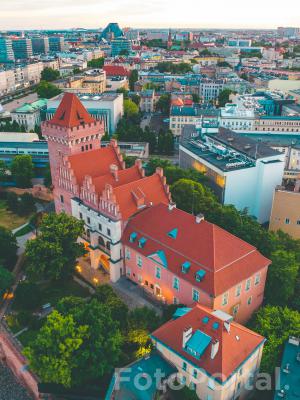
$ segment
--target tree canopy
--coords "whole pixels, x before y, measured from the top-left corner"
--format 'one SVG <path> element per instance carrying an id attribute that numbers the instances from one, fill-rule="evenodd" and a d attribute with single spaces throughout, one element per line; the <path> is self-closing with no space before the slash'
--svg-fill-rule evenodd
<path id="1" fill-rule="evenodd" d="M 60 72 L 49 67 L 45 67 L 41 74 L 41 80 L 49 82 L 57 80 L 60 76 Z"/>
<path id="2" fill-rule="evenodd" d="M 102 57 L 88 61 L 87 65 L 88 65 L 89 68 L 103 68 L 104 64 L 104 57 Z"/>
<path id="3" fill-rule="evenodd" d="M 77 243 L 77 238 L 82 235 L 84 228 L 83 222 L 64 213 L 57 214 L 53 213 L 43 217 L 40 227 L 40 234 L 36 239 L 28 241 L 26 245 L 27 269 L 28 274 L 34 279 L 41 278 L 55 280 L 63 279 L 69 277 L 73 272 L 77 258 L 85 254 L 83 243 Z"/>
<path id="4" fill-rule="evenodd" d="M 14 158 L 11 165 L 11 172 L 16 182 L 16 186 L 22 188 L 28 188 L 32 186 L 31 180 L 33 177 L 33 164 L 32 159 L 30 155 L 18 155 L 14 157 Z"/>
<path id="5" fill-rule="evenodd" d="M 0 266 L 0 299 L 1 299 L 4 293 L 10 288 L 14 281 L 12 273 L 8 270 L 7 269 Z"/>
<path id="6" fill-rule="evenodd" d="M 15 264 L 17 257 L 17 247 L 18 249 L 16 238 L 12 233 L 12 232 L 5 228 L 1 226 L 0 227 L 0 265 L 2 265 L 5 267 L 10 268 Z"/>
<path id="7" fill-rule="evenodd" d="M 43 80 L 38 84 L 37 89 L 37 93 L 40 98 L 44 98 L 49 99 L 56 96 L 62 92 L 57 86 L 49 82 Z"/>

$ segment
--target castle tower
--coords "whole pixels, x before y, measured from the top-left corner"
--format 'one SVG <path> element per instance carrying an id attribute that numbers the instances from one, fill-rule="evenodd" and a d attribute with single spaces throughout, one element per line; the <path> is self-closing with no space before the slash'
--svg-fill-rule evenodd
<path id="1" fill-rule="evenodd" d="M 167 44 L 167 48 L 169 49 L 171 48 L 173 43 L 172 42 L 172 38 L 171 29 L 169 29 L 168 39 Z"/>
<path id="2" fill-rule="evenodd" d="M 55 207 L 57 212 L 63 210 L 71 214 L 70 206 L 69 206 L 71 195 L 67 190 L 61 190 L 58 184 L 59 174 L 59 168 L 62 166 L 66 156 L 94 150 L 100 147 L 100 142 L 101 138 L 104 134 L 104 124 L 93 119 L 84 107 L 76 95 L 69 93 L 65 93 L 59 106 L 51 120 L 42 123 L 42 133 L 48 143 L 49 157 L 51 171 L 52 183 L 54 187 L 54 192 Z"/>

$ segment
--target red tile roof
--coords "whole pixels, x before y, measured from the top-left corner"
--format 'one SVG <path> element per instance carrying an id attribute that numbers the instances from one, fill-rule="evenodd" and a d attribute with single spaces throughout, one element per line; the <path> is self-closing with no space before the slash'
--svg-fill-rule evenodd
<path id="1" fill-rule="evenodd" d="M 264 343 L 264 338 L 258 334 L 250 330 L 235 322 L 230 322 L 230 333 L 224 328 L 224 321 L 211 310 L 203 306 L 196 305 L 192 310 L 183 316 L 175 320 L 171 320 L 152 333 L 152 337 L 158 340 L 170 348 L 182 357 L 208 372 L 210 375 L 221 374 L 220 379 L 223 382 L 250 356 L 256 348 Z M 215 340 L 219 340 L 219 349 L 214 359 L 211 359 L 211 345 L 210 343 L 199 360 L 186 352 L 182 346 L 183 333 L 184 329 L 191 326 L 194 330 L 200 330 Z M 202 320 L 205 316 L 210 318 L 206 325 Z M 213 323 L 219 323 L 218 329 L 213 329 Z"/>
<path id="2" fill-rule="evenodd" d="M 131 182 L 136 181 L 142 178 L 142 175 L 140 170 L 137 166 L 133 166 L 130 168 L 128 168 L 124 170 L 118 170 L 117 174 L 118 178 L 116 179 L 113 175 L 112 173 L 107 174 L 102 176 L 99 176 L 93 179 L 93 183 L 95 186 L 96 193 L 101 194 L 104 189 L 106 184 L 110 184 L 112 187 L 116 187 L 125 185 Z"/>
<path id="3" fill-rule="evenodd" d="M 104 65 L 103 69 L 106 73 L 107 76 L 129 76 L 130 74 L 128 70 L 123 66 L 111 65 Z"/>
<path id="4" fill-rule="evenodd" d="M 154 205 L 161 203 L 168 204 L 170 200 L 162 182 L 161 177 L 156 173 L 151 176 L 114 188 L 113 192 L 116 197 L 117 204 L 119 204 L 121 215 L 122 213 L 122 218 L 126 220 L 141 209 L 137 206 L 136 198 L 144 198 L 144 204 L 148 206 L 152 203 Z"/>
<path id="5" fill-rule="evenodd" d="M 60 104 L 55 113 L 53 117 L 49 122 L 53 124 L 68 128 L 72 128 L 81 125 L 85 124 L 94 123 L 95 121 L 87 111 L 82 104 L 76 95 L 72 93 L 65 93 Z"/>
<path id="6" fill-rule="evenodd" d="M 77 180 L 77 183 L 81 185 L 84 179 L 85 175 L 89 175 L 93 178 L 102 176 L 108 174 L 110 171 L 110 165 L 113 164 L 117 165 L 119 169 L 122 169 L 122 166 L 118 158 L 116 153 L 112 147 L 108 145 L 108 147 L 85 152 L 69 156 L 68 158 Z"/>
<path id="7" fill-rule="evenodd" d="M 129 222 L 123 234 L 123 243 L 146 256 L 160 250 L 164 251 L 168 264 L 167 268 L 182 279 L 190 282 L 195 286 L 215 297 L 225 292 L 232 287 L 269 265 L 270 261 L 259 253 L 256 248 L 221 228 L 204 220 L 197 224 L 194 216 L 176 208 L 170 211 L 164 203 L 149 208 L 140 213 Z M 139 249 L 137 242 L 131 243 L 128 238 L 132 232 L 138 233 L 138 237 L 142 236 L 148 239 L 144 247 Z M 204 279 L 200 282 L 195 281 L 195 273 L 201 269 L 206 271 Z M 186 260 L 191 263 L 189 272 L 184 274 L 181 270 L 181 266 Z M 178 231 L 176 239 L 168 236 L 168 232 L 177 227 Z"/>

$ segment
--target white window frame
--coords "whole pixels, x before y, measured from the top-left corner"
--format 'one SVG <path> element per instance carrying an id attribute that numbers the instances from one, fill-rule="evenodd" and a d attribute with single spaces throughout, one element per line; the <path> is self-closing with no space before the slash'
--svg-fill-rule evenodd
<path id="1" fill-rule="evenodd" d="M 224 306 L 228 305 L 229 299 L 229 292 L 225 292 L 222 296 L 222 306 Z"/>

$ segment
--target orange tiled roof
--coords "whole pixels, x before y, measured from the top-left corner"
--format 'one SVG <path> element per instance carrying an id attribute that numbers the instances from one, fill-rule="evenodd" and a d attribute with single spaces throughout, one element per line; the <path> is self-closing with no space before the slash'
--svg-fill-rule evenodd
<path id="1" fill-rule="evenodd" d="M 113 192 L 116 197 L 116 201 L 119 205 L 121 214 L 123 219 L 127 219 L 134 214 L 140 210 L 136 202 L 136 198 L 143 197 L 144 199 L 144 205 L 149 206 L 151 202 L 153 205 L 161 203 L 168 204 L 169 200 L 168 194 L 166 192 L 160 176 L 156 173 L 151 176 L 142 178 L 142 179 L 114 188 Z"/>
<path id="2" fill-rule="evenodd" d="M 139 168 L 137 166 L 133 166 L 130 168 L 128 168 L 124 170 L 118 170 L 117 175 L 118 173 L 118 176 L 117 181 L 113 174 L 111 173 L 101 176 L 96 177 L 93 179 L 93 183 L 95 186 L 96 193 L 101 194 L 104 189 L 106 184 L 109 184 L 114 187 L 125 185 L 131 182 L 136 181 L 142 178 L 141 172 Z"/>
<path id="3" fill-rule="evenodd" d="M 124 66 L 112 65 L 105 65 L 104 64 L 103 69 L 106 73 L 107 76 L 129 76 L 130 73 L 129 72 Z"/>
<path id="4" fill-rule="evenodd" d="M 223 382 L 230 377 L 241 364 L 253 353 L 256 348 L 264 343 L 264 338 L 258 334 L 233 321 L 230 324 L 230 333 L 224 328 L 224 320 L 217 315 L 213 315 L 213 311 L 203 306 L 196 305 L 193 309 L 183 316 L 175 320 L 171 320 L 152 333 L 152 337 L 166 345 L 182 357 L 208 372 L 211 375 L 218 374 L 222 374 L 219 379 Z M 219 340 L 219 349 L 214 359 L 211 358 L 211 345 L 210 343 L 199 360 L 188 353 L 182 348 L 183 330 L 188 327 L 192 327 L 193 331 L 198 330 L 209 336 L 214 340 Z M 204 317 L 208 317 L 209 321 L 206 323 L 202 322 Z M 213 328 L 214 323 L 218 324 L 217 328 Z"/>
<path id="5" fill-rule="evenodd" d="M 88 175 L 93 178 L 98 177 L 105 175 L 109 173 L 111 164 L 115 164 L 120 169 L 122 169 L 122 166 L 114 149 L 110 146 L 107 147 L 98 149 L 77 154 L 72 155 L 68 157 L 68 161 L 69 160 L 77 180 L 77 183 L 81 185 L 83 181 L 85 176 Z"/>
<path id="6" fill-rule="evenodd" d="M 65 93 L 58 108 L 57 109 L 53 117 L 49 122 L 53 124 L 68 128 L 72 128 L 84 124 L 94 123 L 95 121 L 87 111 L 82 104 L 76 95 L 72 93 Z"/>
<path id="7" fill-rule="evenodd" d="M 182 279 L 190 282 L 196 287 L 215 297 L 225 292 L 232 287 L 269 265 L 270 261 L 258 252 L 256 248 L 221 228 L 204 220 L 197 224 L 194 216 L 176 208 L 170 211 L 165 204 L 159 204 L 142 211 L 130 221 L 123 234 L 123 243 L 146 256 L 162 249 L 166 256 L 168 269 Z M 128 238 L 133 231 L 144 237 L 148 240 L 143 248 L 139 248 L 137 241 L 131 243 Z M 195 275 L 201 268 L 206 272 L 204 279 L 200 282 L 196 282 Z M 181 266 L 186 261 L 190 262 L 190 268 L 188 273 L 183 273 Z M 178 230 L 176 238 L 172 238 L 167 234 L 174 229 Z"/>

